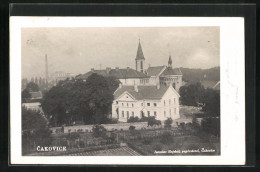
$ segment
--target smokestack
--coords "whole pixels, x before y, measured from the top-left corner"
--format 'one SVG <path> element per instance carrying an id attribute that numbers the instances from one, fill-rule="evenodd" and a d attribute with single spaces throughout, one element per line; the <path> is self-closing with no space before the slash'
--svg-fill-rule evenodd
<path id="1" fill-rule="evenodd" d="M 49 78 L 48 73 L 48 65 L 47 54 L 45 54 L 45 73 L 46 81 L 48 81 L 48 76 Z"/>

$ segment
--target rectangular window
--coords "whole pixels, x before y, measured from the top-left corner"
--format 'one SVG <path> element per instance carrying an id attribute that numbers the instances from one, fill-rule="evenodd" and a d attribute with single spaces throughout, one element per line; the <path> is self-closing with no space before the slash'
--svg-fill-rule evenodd
<path id="1" fill-rule="evenodd" d="M 150 111 L 147 111 L 148 117 L 150 117 Z"/>
<path id="2" fill-rule="evenodd" d="M 127 120 L 129 117 L 129 111 L 127 111 Z"/>
<path id="3" fill-rule="evenodd" d="M 134 112 L 132 112 L 132 116 L 134 117 Z"/>
<path id="4" fill-rule="evenodd" d="M 134 104 L 132 102 L 132 107 L 134 107 Z"/>
<path id="5" fill-rule="evenodd" d="M 169 99 L 169 105 L 171 105 L 171 99 Z"/>
<path id="6" fill-rule="evenodd" d="M 157 114 L 156 111 L 154 111 L 154 115 L 156 118 Z"/>
<path id="7" fill-rule="evenodd" d="M 166 117 L 166 111 L 164 111 L 164 117 Z"/>
<path id="8" fill-rule="evenodd" d="M 175 101 L 175 97 L 174 100 L 174 105 L 176 102 Z"/>
<path id="9" fill-rule="evenodd" d="M 150 106 L 150 103 L 147 103 L 147 106 Z"/>
<path id="10" fill-rule="evenodd" d="M 118 101 L 116 101 L 116 104 L 118 104 Z"/>
<path id="11" fill-rule="evenodd" d="M 171 116 L 171 108 L 169 111 L 169 115 Z"/>
<path id="12" fill-rule="evenodd" d="M 124 117 L 124 111 L 122 111 L 122 117 Z"/>
<path id="13" fill-rule="evenodd" d="M 127 102 L 127 106 L 128 108 L 128 104 Z"/>
<path id="14" fill-rule="evenodd" d="M 155 108 L 157 105 L 155 102 L 154 104 Z"/>
<path id="15" fill-rule="evenodd" d="M 164 106 L 166 106 L 166 101 L 164 99 Z"/>
<path id="16" fill-rule="evenodd" d="M 174 114 L 176 114 L 176 108 L 174 108 Z"/>
<path id="17" fill-rule="evenodd" d="M 122 103 L 122 106 L 124 106 L 124 103 Z"/>
<path id="18" fill-rule="evenodd" d="M 141 103 L 141 106 L 143 106 L 143 103 Z"/>

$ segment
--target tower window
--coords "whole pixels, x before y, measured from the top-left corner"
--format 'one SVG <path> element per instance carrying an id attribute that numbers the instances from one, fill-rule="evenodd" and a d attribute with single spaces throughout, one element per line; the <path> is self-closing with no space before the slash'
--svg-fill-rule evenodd
<path id="1" fill-rule="evenodd" d="M 122 117 L 124 117 L 124 111 L 122 111 Z"/>
<path id="2" fill-rule="evenodd" d="M 141 70 L 143 70 L 143 61 L 141 61 Z"/>

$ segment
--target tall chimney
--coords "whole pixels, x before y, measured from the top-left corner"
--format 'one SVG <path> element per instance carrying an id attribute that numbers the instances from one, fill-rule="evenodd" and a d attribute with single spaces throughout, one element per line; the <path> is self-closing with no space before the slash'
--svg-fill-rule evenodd
<path id="1" fill-rule="evenodd" d="M 48 76 L 49 78 L 48 73 L 48 65 L 47 54 L 45 54 L 45 73 L 46 81 L 48 81 Z"/>

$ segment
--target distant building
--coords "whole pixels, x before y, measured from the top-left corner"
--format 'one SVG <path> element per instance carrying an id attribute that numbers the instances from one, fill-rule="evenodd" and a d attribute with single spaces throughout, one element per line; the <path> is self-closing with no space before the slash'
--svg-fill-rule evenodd
<path id="1" fill-rule="evenodd" d="M 42 111 L 41 107 L 41 103 L 37 102 L 32 102 L 34 103 L 23 103 L 22 106 L 23 106 L 30 110 L 34 110 L 39 111 L 37 110 Z"/>
<path id="2" fill-rule="evenodd" d="M 170 85 L 178 91 L 179 91 L 179 89 L 182 85 L 182 73 L 180 69 L 178 68 L 173 68 L 172 66 L 172 62 L 171 55 L 169 56 L 168 65 L 169 66 L 152 66 L 154 67 L 149 66 L 146 70 L 145 67 L 145 58 L 142 49 L 140 41 L 139 41 L 136 58 L 135 59 L 135 64 L 136 68 L 135 70 L 128 67 L 123 69 L 119 69 L 118 67 L 114 69 L 108 68 L 101 70 L 95 70 L 93 67 L 88 73 L 81 75 L 80 75 L 75 78 L 80 78 L 84 80 L 86 80 L 91 74 L 96 73 L 105 77 L 111 76 L 116 78 L 120 80 L 120 82 L 124 85 L 143 85 L 154 86 L 158 85 L 158 84 L 167 86 Z"/>
<path id="3" fill-rule="evenodd" d="M 202 85 L 204 86 L 204 88 L 208 88 L 218 90 L 220 90 L 220 81 L 202 81 L 200 82 L 201 84 Z"/>
<path id="4" fill-rule="evenodd" d="M 116 118 L 121 122 L 127 122 L 127 119 L 131 117 L 136 117 L 140 118 L 144 117 L 155 116 L 156 119 L 164 121 L 168 118 L 176 119 L 180 117 L 179 112 L 179 95 L 177 91 L 171 85 L 167 86 L 162 85 L 152 86 L 121 86 L 114 92 L 114 100 L 112 106 L 112 118 Z"/>

